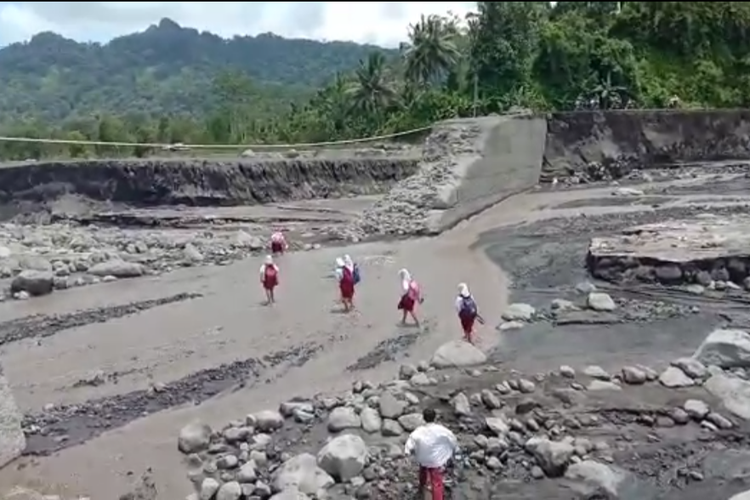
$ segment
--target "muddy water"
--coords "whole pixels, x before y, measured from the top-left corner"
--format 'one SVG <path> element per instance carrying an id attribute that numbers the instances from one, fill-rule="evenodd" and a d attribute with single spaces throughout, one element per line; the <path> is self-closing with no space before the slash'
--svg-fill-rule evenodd
<path id="1" fill-rule="evenodd" d="M 543 350 L 550 364 L 559 364 L 554 349 L 569 342 L 564 336 L 529 332 L 529 339 L 505 339 L 493 329 L 508 298 L 510 278 L 484 254 L 491 242 L 482 234 L 499 227 L 565 215 L 649 211 L 649 206 L 612 207 L 557 210 L 542 208 L 582 198 L 607 196 L 611 188 L 535 193 L 513 197 L 440 237 L 397 243 L 380 243 L 286 255 L 280 263 L 282 283 L 277 306 L 261 307 L 257 278 L 259 260 L 252 259 L 222 268 L 184 269 L 162 277 L 83 288 L 23 305 L 21 310 L 0 305 L 0 320 L 50 311 L 61 313 L 183 293 L 201 293 L 200 298 L 150 309 L 139 314 L 58 332 L 41 342 L 16 342 L 4 346 L 3 364 L 25 410 L 36 414 L 45 404 L 81 404 L 88 400 L 120 398 L 129 409 L 128 394 L 162 384 L 167 387 L 197 372 L 306 345 L 320 345 L 301 367 L 289 362 L 253 375 L 222 377 L 233 382 L 226 390 L 197 406 L 199 396 L 178 407 L 137 418 L 80 445 L 0 471 L 0 488 L 19 483 L 35 484 L 40 477 L 54 491 L 90 494 L 94 498 L 111 498 L 128 487 L 131 473 L 138 474 L 151 466 L 161 496 L 179 499 L 191 491 L 176 449 L 176 432 L 187 422 L 197 417 L 215 425 L 276 404 L 293 396 L 348 388 L 353 379 L 384 380 L 392 377 L 398 360 L 408 356 L 415 360 L 428 358 L 438 345 L 459 335 L 452 305 L 457 283 L 468 282 L 489 325 L 479 333 L 483 347 L 490 350 L 511 346 L 519 359 L 540 356 L 529 349 L 532 344 Z M 363 282 L 358 291 L 356 312 L 349 315 L 337 313 L 336 290 L 329 273 L 336 256 L 347 252 L 363 263 Z M 398 268 L 407 267 L 422 284 L 427 298 L 421 312 L 427 328 L 421 334 L 399 326 L 396 305 L 399 291 Z M 74 383 L 93 369 L 122 374 L 117 382 L 76 388 Z M 576 343 L 590 363 L 609 355 L 606 343 L 594 346 L 583 337 Z M 638 339 L 641 351 L 649 351 L 648 339 Z M 200 391 L 194 385 L 186 391 Z"/>
<path id="2" fill-rule="evenodd" d="M 498 271 L 479 253 L 467 254 L 464 240 L 445 244 L 430 239 L 396 244 L 369 244 L 342 250 L 331 249 L 285 256 L 280 264 L 282 285 L 277 306 L 262 307 L 256 276 L 260 260 L 250 260 L 215 270 L 181 270 L 157 280 L 108 284 L 107 296 L 137 297 L 139 288 L 164 295 L 180 290 L 203 294 L 202 298 L 155 308 L 137 315 L 59 332 L 45 339 L 40 346 L 31 341 L 6 344 L 4 362 L 7 376 L 16 386 L 21 406 L 34 413 L 48 403 L 77 404 L 93 398 L 108 398 L 148 389 L 154 382 L 166 384 L 205 369 L 251 356 L 255 357 L 310 342 L 324 346 L 303 366 L 294 366 L 261 374 L 262 383 L 239 384 L 199 406 L 190 405 L 141 418 L 53 456 L 36 459 L 34 466 L 0 471 L 0 486 L 44 478 L 58 490 L 85 492 L 95 498 L 106 498 L 128 486 L 128 473 L 153 468 L 159 491 L 170 498 L 179 498 L 190 491 L 174 443 L 179 428 L 193 418 L 201 418 L 217 425 L 299 394 L 347 388 L 356 377 L 377 381 L 392 377 L 396 364 L 393 360 L 409 353 L 415 359 L 427 358 L 439 344 L 459 335 L 452 307 L 456 284 L 476 276 L 496 276 L 492 279 L 472 283 L 477 297 L 486 297 L 489 323 L 497 321 L 489 305 L 502 304 L 503 295 Z M 330 277 L 332 263 L 344 250 L 363 263 L 363 281 L 357 296 L 357 311 L 350 315 L 339 314 L 335 303 L 336 289 Z M 416 335 L 398 325 L 400 318 L 396 307 L 399 291 L 398 269 L 405 266 L 421 281 L 427 297 L 422 312 L 426 332 Z M 94 369 L 122 373 L 117 383 L 73 388 L 76 382 Z M 88 308 L 101 303 L 101 289 L 78 290 L 75 308 Z M 494 334 L 490 329 L 484 341 L 491 346 Z M 391 341 L 406 332 L 409 342 Z"/>

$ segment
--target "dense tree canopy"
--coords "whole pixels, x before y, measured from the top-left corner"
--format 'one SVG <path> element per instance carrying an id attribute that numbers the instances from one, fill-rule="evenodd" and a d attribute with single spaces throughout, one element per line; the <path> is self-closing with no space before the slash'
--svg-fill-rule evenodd
<path id="1" fill-rule="evenodd" d="M 750 103 L 750 2 L 556 2 L 477 2 L 477 11 L 465 19 L 427 15 L 409 29 L 409 40 L 398 52 L 347 43 L 323 43 L 284 39 L 271 35 L 226 41 L 211 34 L 184 29 L 167 20 L 143 33 L 119 38 L 104 46 L 77 43 L 52 34 L 39 35 L 29 43 L 0 50 L 0 107 L 6 135 L 168 143 L 285 143 L 335 140 L 403 131 L 450 117 L 500 112 L 515 106 L 540 110 L 587 108 L 660 107 L 744 107 Z M 12 158 L 46 155 L 134 154 L 132 150 L 0 143 L 0 155 Z"/>

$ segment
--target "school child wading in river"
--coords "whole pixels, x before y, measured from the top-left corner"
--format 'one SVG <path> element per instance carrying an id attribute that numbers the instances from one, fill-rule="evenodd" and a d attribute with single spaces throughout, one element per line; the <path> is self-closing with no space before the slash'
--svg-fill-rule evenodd
<path id="1" fill-rule="evenodd" d="M 402 268 L 399 272 L 401 283 L 402 294 L 397 308 L 402 311 L 402 324 L 405 325 L 407 320 L 407 316 L 411 316 L 418 328 L 420 324 L 415 311 L 417 304 L 422 302 L 419 284 L 411 276 L 408 270 Z"/>
<path id="2" fill-rule="evenodd" d="M 350 257 L 347 255 L 342 259 L 337 257 L 336 264 L 336 276 L 338 281 L 341 300 L 344 307 L 344 311 L 348 312 L 354 308 L 353 301 L 355 290 L 355 267 Z"/>
<path id="3" fill-rule="evenodd" d="M 283 233 L 279 229 L 271 235 L 271 251 L 272 255 L 282 255 L 287 250 L 288 246 Z"/>
<path id="4" fill-rule="evenodd" d="M 279 282 L 278 276 L 279 270 L 278 266 L 274 263 L 272 255 L 268 255 L 260 269 L 260 281 L 265 292 L 267 301 L 266 304 L 270 305 L 275 303 L 274 289 L 278 286 Z"/>
<path id="5" fill-rule="evenodd" d="M 462 328 L 463 332 L 464 340 L 472 344 L 474 343 L 474 327 L 475 321 L 479 321 L 483 325 L 485 320 L 478 314 L 478 308 L 473 296 L 471 294 L 468 287 L 464 282 L 458 285 L 459 293 L 455 305 Z"/>

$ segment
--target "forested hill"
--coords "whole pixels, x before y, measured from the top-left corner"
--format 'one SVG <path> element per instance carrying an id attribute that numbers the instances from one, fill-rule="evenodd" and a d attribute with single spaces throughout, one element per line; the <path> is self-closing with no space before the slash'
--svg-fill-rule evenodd
<path id="1" fill-rule="evenodd" d="M 5 122 L 11 117 L 41 117 L 57 121 L 97 113 L 119 114 L 146 111 L 150 113 L 187 113 L 199 116 L 210 107 L 214 98 L 211 84 L 218 73 L 236 69 L 248 75 L 266 101 L 285 103 L 295 99 L 302 99 L 340 72 L 349 72 L 376 47 L 348 42 L 322 42 L 299 39 L 287 39 L 271 34 L 224 39 L 214 34 L 180 26 L 172 20 L 164 19 L 146 30 L 117 38 L 106 44 L 80 43 L 49 32 L 37 34 L 27 43 L 13 44 L 0 50 L 0 108 Z"/>
<path id="2" fill-rule="evenodd" d="M 51 34 L 38 35 L 31 43 L 0 50 L 0 133 L 15 136 L 117 142 L 207 144 L 295 144 L 377 136 L 422 127 L 446 118 L 503 112 L 516 106 L 538 110 L 652 108 L 750 108 L 750 2 L 477 2 L 477 11 L 460 20 L 453 16 L 425 16 L 407 28 L 408 36 L 398 55 L 355 44 L 285 40 L 271 35 L 227 41 L 164 21 L 144 33 L 123 37 L 104 46 L 79 44 Z M 8 141 L 0 143 L 0 158 L 81 157 L 160 153 L 162 149 L 67 146 Z M 339 70 L 346 70 L 315 90 L 310 88 Z M 44 114 L 51 119 L 21 119 L 20 111 L 30 116 Z M 83 120 L 64 120 L 76 111 Z"/>

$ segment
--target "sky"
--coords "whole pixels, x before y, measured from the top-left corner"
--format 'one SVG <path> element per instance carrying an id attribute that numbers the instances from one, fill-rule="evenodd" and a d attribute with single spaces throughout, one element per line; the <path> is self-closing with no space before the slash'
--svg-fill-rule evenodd
<path id="1" fill-rule="evenodd" d="M 419 20 L 421 14 L 444 14 L 450 11 L 461 16 L 474 8 L 475 2 L 0 2 L 0 46 L 27 40 L 35 34 L 44 31 L 52 31 L 76 40 L 105 42 L 117 36 L 143 30 L 166 16 L 183 26 L 209 31 L 227 37 L 235 35 L 256 35 L 260 33 L 272 32 L 282 36 L 328 40 L 346 40 L 371 43 L 386 46 L 395 46 L 406 38 L 408 25 Z"/>

